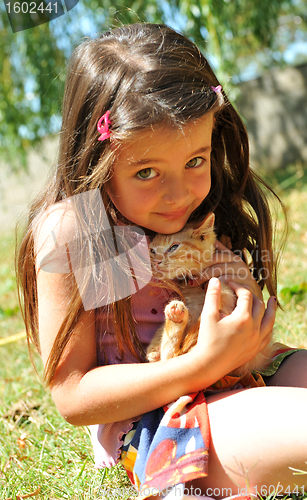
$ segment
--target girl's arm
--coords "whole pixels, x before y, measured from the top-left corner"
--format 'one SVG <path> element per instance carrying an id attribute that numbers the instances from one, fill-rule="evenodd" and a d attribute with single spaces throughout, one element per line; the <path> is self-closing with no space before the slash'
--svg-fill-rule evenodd
<path id="1" fill-rule="evenodd" d="M 236 284 L 232 285 L 238 296 L 237 309 L 229 316 L 219 321 L 218 300 L 220 292 L 219 281 L 215 287 L 213 279 L 209 286 L 202 317 L 198 348 L 182 356 L 168 360 L 155 363 L 111 365 L 97 368 L 95 334 L 95 311 L 88 311 L 78 323 L 60 361 L 50 388 L 58 410 L 71 424 L 84 425 L 117 421 L 137 416 L 168 403 L 183 395 L 206 388 L 223 376 L 249 360 L 266 345 L 273 326 L 275 315 L 275 302 L 270 300 L 266 312 L 263 303 L 244 287 Z M 38 268 L 37 277 L 40 343 L 43 362 L 46 363 L 59 328 L 65 316 L 69 299 L 69 291 L 66 284 L 65 275 L 46 272 Z M 48 249 L 50 223 L 43 226 L 38 239 L 38 246 L 45 254 Z"/>
<path id="2" fill-rule="evenodd" d="M 271 301 L 264 316 L 264 307 L 258 299 L 253 300 L 252 294 L 242 286 L 233 285 L 238 297 L 238 306 L 232 315 L 219 321 L 218 300 L 220 291 L 219 282 L 216 287 L 212 286 L 212 279 L 210 283 L 203 312 L 198 347 L 185 355 L 162 362 L 141 364 L 115 365 L 96 367 L 96 355 L 94 313 L 89 311 L 75 329 L 74 334 L 58 367 L 51 386 L 52 395 L 59 411 L 71 424 L 84 425 L 117 421 L 137 416 L 168 403 L 183 395 L 203 389 L 207 387 L 229 372 L 246 362 L 265 346 L 274 323 L 275 309 Z M 46 282 L 42 275 L 39 281 L 41 311 L 40 318 L 41 340 L 43 358 L 45 362 L 62 318 L 63 308 L 56 306 L 59 284 L 55 278 L 46 286 L 46 299 L 40 289 Z"/>

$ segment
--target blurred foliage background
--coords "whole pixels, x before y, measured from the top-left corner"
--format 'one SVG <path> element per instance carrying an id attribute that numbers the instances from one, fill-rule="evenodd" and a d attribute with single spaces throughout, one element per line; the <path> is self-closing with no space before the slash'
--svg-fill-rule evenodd
<path id="1" fill-rule="evenodd" d="M 222 83 L 236 84 L 245 79 L 260 75 L 267 67 L 287 65 L 289 61 L 293 64 L 307 61 L 306 46 L 302 43 L 307 40 L 307 4 L 305 0 L 170 0 L 122 0 L 115 2 L 108 0 L 80 0 L 77 5 L 63 16 L 45 24 L 16 33 L 12 33 L 5 7 L 5 0 L 0 6 L 0 154 L 2 168 L 6 165 L 17 170 L 26 165 L 27 149 L 41 141 L 44 136 L 57 132 L 60 128 L 61 101 L 64 87 L 66 62 L 75 46 L 85 37 L 118 25 L 140 21 L 165 23 L 184 32 L 198 44 L 210 61 Z M 295 46 L 295 51 L 289 51 Z"/>

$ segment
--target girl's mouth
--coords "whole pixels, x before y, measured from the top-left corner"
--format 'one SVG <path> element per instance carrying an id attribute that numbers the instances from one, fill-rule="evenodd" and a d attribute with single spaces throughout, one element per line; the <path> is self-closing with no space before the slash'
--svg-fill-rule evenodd
<path id="1" fill-rule="evenodd" d="M 158 213 L 158 215 L 168 219 L 174 219 L 179 218 L 185 215 L 189 207 L 189 206 L 186 207 L 180 210 L 170 212 L 162 213 Z"/>

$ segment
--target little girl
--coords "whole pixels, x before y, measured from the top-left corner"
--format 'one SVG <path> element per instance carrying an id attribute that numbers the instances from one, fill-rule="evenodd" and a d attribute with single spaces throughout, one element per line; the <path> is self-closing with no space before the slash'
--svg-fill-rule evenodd
<path id="1" fill-rule="evenodd" d="M 249 487 L 251 493 L 263 492 L 262 485 L 277 493 L 303 492 L 307 482 L 306 475 L 293 475 L 291 468 L 307 470 L 307 352 L 283 347 L 267 371 L 261 375 L 249 375 L 249 379 L 228 381 L 227 374 L 251 359 L 269 343 L 276 313 L 276 280 L 272 241 L 272 224 L 266 193 L 273 194 L 249 167 L 248 137 L 242 121 L 230 103 L 205 58 L 190 40 L 164 25 L 136 24 L 115 29 L 83 43 L 76 49 L 68 69 L 58 167 L 46 189 L 32 206 L 28 228 L 19 251 L 19 278 L 24 297 L 24 314 L 29 338 L 40 352 L 45 368 L 45 377 L 58 410 L 73 425 L 91 425 L 97 466 L 112 466 L 120 459 L 143 496 L 186 498 L 204 495 L 222 497 Z M 201 221 L 211 212 L 215 212 L 216 252 L 204 281 L 210 281 L 203 310 L 197 348 L 179 357 L 153 363 L 145 363 L 146 347 L 164 319 L 164 308 L 174 291 L 160 286 L 146 276 L 137 280 L 128 266 L 123 272 L 120 232 L 137 225 L 140 251 L 155 233 L 169 234 L 178 232 L 190 221 Z M 217 276 L 229 284 L 238 297 L 235 312 L 221 320 L 219 315 L 220 282 Z M 265 286 L 271 296 L 265 308 L 261 291 Z M 247 265 L 247 254 L 252 258 L 252 274 Z"/>

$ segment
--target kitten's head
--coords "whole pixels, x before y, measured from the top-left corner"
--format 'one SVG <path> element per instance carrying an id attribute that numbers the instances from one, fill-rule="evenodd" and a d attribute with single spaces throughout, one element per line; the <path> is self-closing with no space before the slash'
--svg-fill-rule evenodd
<path id="1" fill-rule="evenodd" d="M 210 214 L 201 224 L 188 224 L 179 232 L 174 234 L 166 235 L 157 234 L 149 246 L 154 276 L 160 279 L 167 279 L 191 277 L 199 276 L 208 266 L 214 251 L 214 242 L 216 238 L 214 231 L 214 222 L 215 218 L 214 214 Z"/>

